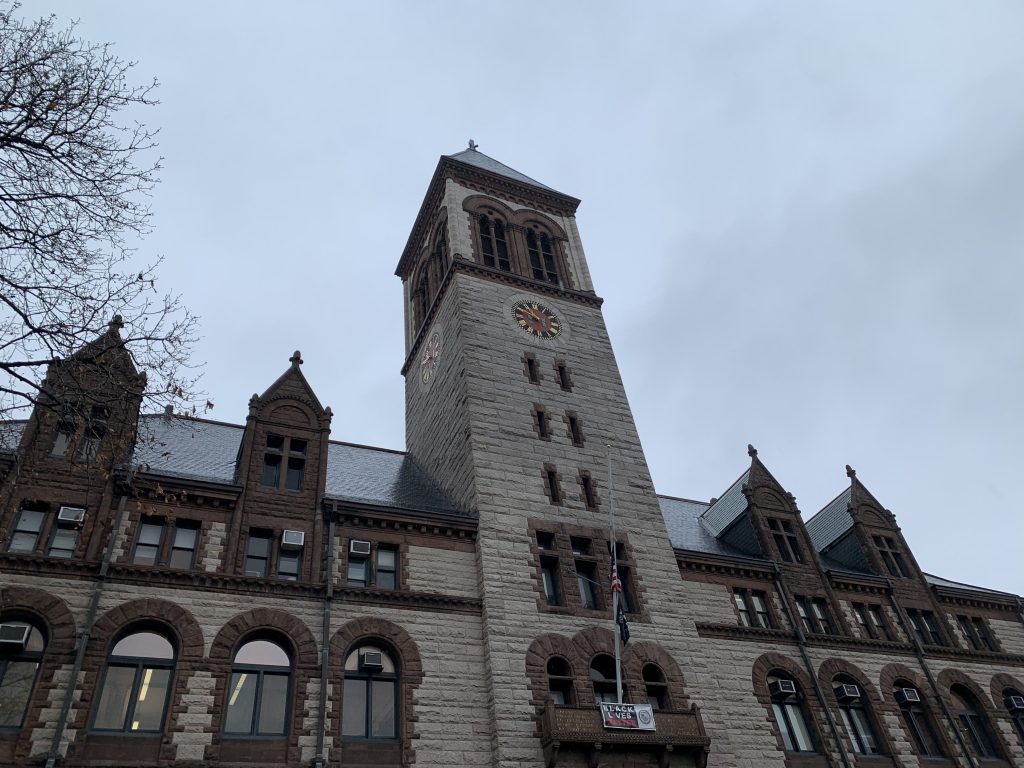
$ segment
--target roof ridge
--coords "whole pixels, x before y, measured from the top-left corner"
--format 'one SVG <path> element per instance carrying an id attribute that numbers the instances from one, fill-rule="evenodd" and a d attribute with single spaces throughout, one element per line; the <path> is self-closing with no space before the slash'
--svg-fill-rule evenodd
<path id="1" fill-rule="evenodd" d="M 656 497 L 692 503 L 710 506 L 710 502 L 682 497 L 665 494 L 656 493 Z"/>

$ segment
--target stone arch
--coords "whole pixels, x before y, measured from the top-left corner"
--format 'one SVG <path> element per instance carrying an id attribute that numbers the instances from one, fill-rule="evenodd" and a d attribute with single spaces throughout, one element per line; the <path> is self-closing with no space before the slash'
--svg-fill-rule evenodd
<path id="1" fill-rule="evenodd" d="M 949 725 L 937 700 L 930 686 L 920 673 L 902 664 L 893 663 L 885 666 L 880 672 L 879 679 L 881 694 L 886 710 L 898 719 L 900 727 L 908 744 L 913 743 L 893 692 L 898 681 L 906 681 L 919 692 L 928 717 L 934 727 L 936 737 L 945 755 L 956 755 L 957 750 L 950 738 Z"/>
<path id="2" fill-rule="evenodd" d="M 399 658 L 400 701 L 399 720 L 399 739 L 401 754 L 401 765 L 408 766 L 414 762 L 415 752 L 412 745 L 417 717 L 413 707 L 415 691 L 423 680 L 423 665 L 419 649 L 412 637 L 403 627 L 381 618 L 363 617 L 348 622 L 335 633 L 330 642 L 330 661 L 329 672 L 335 704 L 330 715 L 330 734 L 340 734 L 342 726 L 342 711 L 345 658 L 352 647 L 360 642 L 378 641 L 394 650 Z"/>
<path id="3" fill-rule="evenodd" d="M 320 417 L 316 412 L 313 402 L 307 397 L 295 392 L 281 392 L 273 395 L 261 404 L 260 420 L 275 425 L 302 430 L 311 430 L 317 427 Z"/>
<path id="4" fill-rule="evenodd" d="M 276 609 L 258 608 L 238 615 L 227 622 L 218 633 L 212 644 L 209 656 L 211 664 L 230 664 L 237 649 L 242 640 L 257 634 L 269 634 L 284 640 L 291 655 L 295 669 L 313 670 L 319 666 L 317 642 L 304 622 L 292 615 Z"/>
<path id="5" fill-rule="evenodd" d="M 650 663 L 656 665 L 664 674 L 668 689 L 669 699 L 673 709 L 681 709 L 688 705 L 688 698 L 685 691 L 685 681 L 682 671 L 674 659 L 658 643 L 648 642 L 639 642 L 628 645 L 623 656 L 623 677 L 635 682 L 637 692 L 644 689 L 643 667 Z"/>
<path id="6" fill-rule="evenodd" d="M 66 653 L 73 650 L 76 631 L 76 624 L 73 616 L 63 600 L 47 592 L 35 588 L 8 586 L 0 588 L 0 614 L 7 615 L 28 620 L 35 619 L 46 633 L 47 651 L 53 650 L 57 653 Z"/>
<path id="7" fill-rule="evenodd" d="M 525 228 L 534 223 L 547 230 L 548 234 L 555 238 L 566 240 L 568 236 L 562 226 L 549 216 L 534 209 L 523 208 L 516 211 L 512 214 L 512 223 Z"/>
<path id="8" fill-rule="evenodd" d="M 982 686 L 959 669 L 947 668 L 940 672 L 937 678 L 937 685 L 950 711 L 955 715 L 957 707 L 952 698 L 952 687 L 961 686 L 970 692 L 981 709 L 983 714 L 988 720 L 992 735 L 996 742 L 997 749 L 1003 759 L 1013 754 L 998 723 L 1003 719 L 1003 712 L 994 705 L 992 699 Z"/>
<path id="9" fill-rule="evenodd" d="M 990 690 L 993 701 L 998 708 L 1003 700 L 1003 691 L 1008 688 L 1018 691 L 1020 695 L 1024 695 L 1024 682 L 1019 678 L 1006 673 L 1000 673 L 993 676 L 990 682 Z"/>
<path id="10" fill-rule="evenodd" d="M 853 679 L 868 702 L 867 713 L 884 755 L 894 755 L 893 745 L 881 714 L 888 709 L 877 689 L 860 669 L 852 663 L 839 659 L 828 659 L 819 666 L 818 679 L 825 693 L 826 700 L 835 713 L 839 711 L 839 703 L 835 694 L 834 678 L 841 675 Z M 849 742 L 849 734 L 844 734 L 844 738 Z M 841 718 L 837 717 L 837 722 L 842 723 Z M 852 749 L 852 743 L 848 743 L 848 748 Z"/>
<path id="11" fill-rule="evenodd" d="M 775 652 L 768 652 L 759 657 L 752 666 L 752 686 L 754 694 L 765 710 L 767 720 L 775 737 L 778 751 L 786 755 L 785 744 L 772 710 L 772 702 L 767 679 L 772 672 L 780 672 L 792 678 L 800 686 L 809 727 L 822 754 L 826 753 L 830 747 L 830 741 L 826 739 L 822 725 L 824 713 L 820 710 L 820 704 L 814 696 L 813 682 L 800 663 L 782 654 Z"/>
<path id="12" fill-rule="evenodd" d="M 108 647 L 117 635 L 132 624 L 146 622 L 157 624 L 166 629 L 171 636 L 178 659 L 193 661 L 202 660 L 204 653 L 204 641 L 201 627 L 190 612 L 175 603 L 157 598 L 146 598 L 125 603 L 110 610 L 95 622 L 92 634 L 94 645 L 92 650 L 101 654 L 105 658 Z"/>
<path id="13" fill-rule="evenodd" d="M 574 702 L 581 702 L 581 676 L 584 672 L 584 662 L 573 640 L 563 635 L 549 633 L 537 637 L 526 651 L 526 671 L 532 694 L 532 702 L 536 709 L 538 719 L 548 699 L 547 661 L 556 656 L 565 658 L 569 662 L 573 677 L 572 693 Z"/>

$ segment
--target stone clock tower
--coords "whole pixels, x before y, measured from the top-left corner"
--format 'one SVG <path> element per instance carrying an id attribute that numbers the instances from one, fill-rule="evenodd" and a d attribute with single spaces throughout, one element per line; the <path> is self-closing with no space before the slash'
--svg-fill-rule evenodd
<path id="1" fill-rule="evenodd" d="M 397 269 L 405 295 L 407 446 L 414 459 L 460 506 L 479 515 L 478 562 L 484 621 L 484 665 L 492 728 L 492 765 L 541 766 L 566 749 L 546 715 L 552 659 L 567 680 L 560 696 L 596 717 L 588 667 L 611 652 L 614 642 L 609 583 L 609 496 L 614 497 L 618 541 L 632 636 L 623 668 L 632 701 L 647 701 L 640 669 L 655 662 L 669 688 L 677 683 L 696 635 L 684 609 L 675 560 L 601 312 L 602 301 L 592 284 L 574 215 L 580 201 L 556 191 L 484 155 L 471 143 L 468 150 L 440 159 Z M 701 763 L 701 750 L 680 735 L 672 752 L 672 765 Z M 607 484 L 609 452 L 613 476 L 611 495 Z M 602 745 L 579 746 L 591 754 Z M 603 754 L 623 747 L 610 743 Z"/>

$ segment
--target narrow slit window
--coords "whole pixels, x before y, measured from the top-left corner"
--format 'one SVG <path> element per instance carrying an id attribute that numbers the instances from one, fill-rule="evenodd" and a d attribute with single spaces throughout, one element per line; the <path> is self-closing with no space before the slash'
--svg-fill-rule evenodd
<path id="1" fill-rule="evenodd" d="M 580 425 L 579 418 L 574 414 L 569 414 L 567 418 L 569 429 L 569 434 L 573 444 L 578 447 L 581 447 L 584 443 L 582 432 Z"/>
<path id="2" fill-rule="evenodd" d="M 545 467 L 545 472 L 546 488 L 549 499 L 553 504 L 560 504 L 562 500 L 562 496 L 557 474 L 557 471 L 552 467 Z"/>
<path id="3" fill-rule="evenodd" d="M 583 493 L 583 499 L 587 508 L 592 510 L 598 507 L 596 495 L 593 480 L 589 474 L 584 474 L 580 476 L 580 482 Z"/>
<path id="4" fill-rule="evenodd" d="M 540 438 L 545 439 L 550 438 L 549 419 L 548 415 L 544 409 L 538 406 L 535 411 L 535 416 L 538 434 Z"/>
<path id="5" fill-rule="evenodd" d="M 536 359 L 533 355 L 527 355 L 525 358 L 527 375 L 529 382 L 533 384 L 540 384 L 540 379 L 538 367 Z"/>
<path id="6" fill-rule="evenodd" d="M 573 386 L 569 370 L 565 363 L 559 362 L 556 366 L 557 377 L 559 382 L 560 388 L 564 391 L 572 391 Z"/>

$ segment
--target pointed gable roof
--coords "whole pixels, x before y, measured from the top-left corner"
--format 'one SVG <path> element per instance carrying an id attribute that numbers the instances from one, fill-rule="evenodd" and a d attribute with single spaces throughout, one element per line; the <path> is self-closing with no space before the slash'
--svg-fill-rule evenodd
<path id="1" fill-rule="evenodd" d="M 713 536 L 718 537 L 723 533 L 741 516 L 748 506 L 748 502 L 743 490 L 748 481 L 750 474 L 749 467 L 726 491 L 722 496 L 717 499 L 701 514 L 700 519 L 703 525 Z"/>
<path id="2" fill-rule="evenodd" d="M 550 192 L 561 193 L 519 172 L 481 152 L 473 146 L 473 147 L 451 155 L 444 155 L 448 159 L 463 163 L 494 174 Z"/>
<path id="3" fill-rule="evenodd" d="M 300 367 L 303 362 L 300 351 L 296 350 L 289 359 L 290 365 L 261 395 L 254 395 L 250 402 L 250 414 L 267 413 L 266 408 L 273 402 L 281 400 L 291 400 L 299 402 L 307 406 L 318 421 L 329 423 L 332 415 L 330 408 L 324 409 Z"/>

